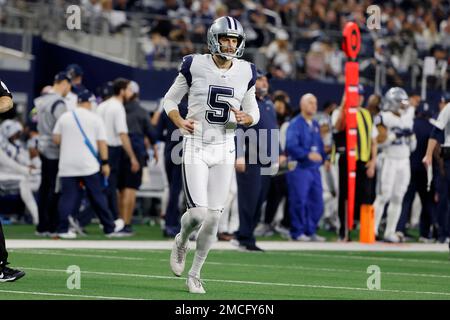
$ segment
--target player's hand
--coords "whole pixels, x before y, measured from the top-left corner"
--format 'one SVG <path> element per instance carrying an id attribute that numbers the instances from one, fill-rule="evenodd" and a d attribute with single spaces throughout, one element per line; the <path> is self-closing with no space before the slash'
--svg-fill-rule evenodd
<path id="1" fill-rule="evenodd" d="M 309 160 L 310 160 L 314 162 L 320 162 L 322 161 L 322 157 L 321 154 L 320 154 L 316 152 L 310 152 L 308 155 Z"/>
<path id="2" fill-rule="evenodd" d="M 282 154 L 282 155 L 279 156 L 279 165 L 280 167 L 288 164 L 287 163 L 288 158 L 286 156 Z"/>
<path id="3" fill-rule="evenodd" d="M 101 171 L 102 175 L 107 178 L 110 176 L 110 168 L 109 164 L 104 164 L 103 166 L 102 164 Z"/>
<path id="4" fill-rule="evenodd" d="M 426 168 L 429 168 L 427 167 L 431 166 L 432 162 L 432 155 L 428 155 L 426 154 L 422 161 Z"/>
<path id="5" fill-rule="evenodd" d="M 153 156 L 155 160 L 155 163 L 158 163 L 159 159 L 158 148 L 156 144 L 154 145 L 153 146 Z"/>
<path id="6" fill-rule="evenodd" d="M 375 161 L 371 160 L 367 162 L 366 166 L 365 166 L 367 170 L 366 169 L 366 174 L 368 178 L 373 178 L 375 174 L 375 168 L 376 166 Z"/>
<path id="7" fill-rule="evenodd" d="M 242 125 L 247 126 L 251 125 L 253 123 L 253 119 L 251 116 L 244 112 L 235 108 L 231 108 L 231 110 L 235 115 L 236 120 L 238 124 Z"/>
<path id="8" fill-rule="evenodd" d="M 328 160 L 327 159 L 324 163 L 324 167 L 326 172 L 329 172 L 331 169 L 331 162 Z"/>
<path id="9" fill-rule="evenodd" d="M 194 132 L 194 120 L 190 119 L 183 119 L 179 120 L 177 124 L 176 124 L 178 128 L 180 128 L 182 132 L 183 130 L 191 134 Z"/>
<path id="10" fill-rule="evenodd" d="M 246 169 L 245 159 L 244 157 L 240 157 L 236 159 L 235 164 L 235 168 L 238 173 L 244 173 Z"/>
<path id="11" fill-rule="evenodd" d="M 131 172 L 134 173 L 138 172 L 140 168 L 140 164 L 139 163 L 135 157 L 133 157 L 130 162 L 131 162 Z"/>

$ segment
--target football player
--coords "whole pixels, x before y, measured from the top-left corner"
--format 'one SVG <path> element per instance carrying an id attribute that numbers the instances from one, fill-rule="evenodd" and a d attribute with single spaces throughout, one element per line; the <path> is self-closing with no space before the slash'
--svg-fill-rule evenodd
<path id="1" fill-rule="evenodd" d="M 176 236 L 170 258 L 170 266 L 175 276 L 181 276 L 184 269 L 186 256 L 189 246 L 189 235 L 197 229 L 196 250 L 192 266 L 188 274 L 186 283 L 190 293 L 205 293 L 200 277 L 200 272 L 209 251 L 216 238 L 219 220 L 229 193 L 235 158 L 234 130 L 237 124 L 251 126 L 259 122 L 259 111 L 255 96 L 256 66 L 242 59 L 246 38 L 242 25 L 230 15 L 215 20 L 208 30 L 207 39 L 210 54 L 195 54 L 184 57 L 177 77 L 163 99 L 163 106 L 169 117 L 184 135 L 182 167 L 183 186 L 188 209 L 181 218 L 181 232 Z M 185 94 L 188 94 L 188 113 L 186 119 L 180 116 L 178 105 Z"/>
<path id="2" fill-rule="evenodd" d="M 385 94 L 383 107 L 383 111 L 378 114 L 375 119 L 375 123 L 379 132 L 378 142 L 379 142 L 384 154 L 384 160 L 381 168 L 380 181 L 381 192 L 377 196 L 374 203 L 375 211 L 375 234 L 378 235 L 378 230 L 381 219 L 383 215 L 385 205 L 389 202 L 387 214 L 387 223 L 384 235 L 384 240 L 388 242 L 401 242 L 395 231 L 401 213 L 402 201 L 410 181 L 410 152 L 415 149 L 415 137 L 413 131 L 413 124 L 415 109 L 409 103 L 408 96 L 402 88 L 397 87 L 393 87 Z"/>

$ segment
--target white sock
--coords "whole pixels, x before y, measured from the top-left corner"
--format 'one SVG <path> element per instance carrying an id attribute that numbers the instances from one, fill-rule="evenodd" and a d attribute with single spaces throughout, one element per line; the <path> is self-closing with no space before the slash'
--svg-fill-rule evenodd
<path id="1" fill-rule="evenodd" d="M 211 247 L 217 239 L 216 235 L 217 235 L 218 226 L 222 210 L 208 210 L 207 216 L 199 230 L 197 237 L 197 244 L 196 251 L 193 262 L 192 266 L 189 272 L 189 275 L 194 276 L 200 279 L 200 273 L 203 265 L 206 259 L 208 254 Z"/>
<path id="2" fill-rule="evenodd" d="M 387 212 L 387 222 L 385 231 L 384 236 L 386 237 L 390 236 L 395 233 L 397 225 L 399 219 L 401 214 L 402 204 L 401 202 L 395 201 L 393 198 L 390 203 Z"/>
<path id="3" fill-rule="evenodd" d="M 385 206 L 387 202 L 383 196 L 382 195 L 378 195 L 373 205 L 375 209 L 375 235 L 378 235 L 378 231 L 379 227 L 384 211 Z"/>
<path id="4" fill-rule="evenodd" d="M 38 212 L 38 207 L 35 199 L 32 192 L 30 184 L 27 180 L 21 180 L 19 184 L 20 194 L 21 198 L 31 215 L 33 220 L 33 225 L 37 225 L 39 221 Z"/>

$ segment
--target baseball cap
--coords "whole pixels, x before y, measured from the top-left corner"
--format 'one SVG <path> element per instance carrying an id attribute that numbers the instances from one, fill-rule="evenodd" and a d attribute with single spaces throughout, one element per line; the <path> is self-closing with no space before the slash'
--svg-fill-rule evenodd
<path id="1" fill-rule="evenodd" d="M 450 102 L 450 92 L 443 92 L 441 96 L 441 102 Z"/>
<path id="2" fill-rule="evenodd" d="M 23 130 L 23 127 L 19 121 L 9 119 L 4 121 L 3 121 L 0 127 L 0 131 L 3 136 L 7 138 L 9 138 L 21 131 Z"/>
<path id="3" fill-rule="evenodd" d="M 71 64 L 66 67 L 66 72 L 72 76 L 72 77 L 81 76 L 84 74 L 83 69 L 77 64 Z"/>
<path id="4" fill-rule="evenodd" d="M 138 84 L 136 84 L 138 83 L 134 81 L 130 81 L 130 87 L 133 93 L 135 94 L 139 94 L 140 89 Z"/>
<path id="5" fill-rule="evenodd" d="M 88 90 L 86 89 L 82 91 L 78 94 L 78 103 L 89 102 L 91 102 L 95 100 L 95 96 Z"/>
<path id="6" fill-rule="evenodd" d="M 267 77 L 269 79 L 273 76 L 270 73 L 262 71 L 263 70 L 257 69 L 256 73 L 256 77 L 257 79 L 263 77 Z"/>
<path id="7" fill-rule="evenodd" d="M 70 82 L 71 82 L 71 81 L 70 77 L 66 71 L 62 71 L 58 73 L 57 73 L 54 78 L 55 83 L 57 81 L 61 81 L 66 80 Z"/>

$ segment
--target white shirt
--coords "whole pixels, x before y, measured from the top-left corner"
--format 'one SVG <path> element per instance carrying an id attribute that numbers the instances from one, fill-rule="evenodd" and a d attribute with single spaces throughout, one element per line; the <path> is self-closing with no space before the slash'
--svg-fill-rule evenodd
<path id="1" fill-rule="evenodd" d="M 58 176 L 63 177 L 86 176 L 92 175 L 98 172 L 100 168 L 98 160 L 91 152 L 85 143 L 84 138 L 76 122 L 72 112 L 67 112 L 58 119 L 52 134 L 61 135 L 59 170 Z M 80 124 L 93 147 L 98 153 L 97 141 L 106 141 L 106 136 L 104 124 L 100 117 L 94 113 L 86 109 L 78 107 L 75 112 L 79 120 Z"/>
<path id="2" fill-rule="evenodd" d="M 433 123 L 435 126 L 441 130 L 444 130 L 445 138 L 445 140 L 443 146 L 448 147 L 450 147 L 450 103 L 448 103 L 441 111 L 437 119 Z"/>
<path id="3" fill-rule="evenodd" d="M 243 111 L 251 115 L 253 119 L 252 126 L 259 121 L 259 110 L 255 95 L 256 67 L 247 61 L 239 59 L 233 59 L 231 69 L 218 69 L 210 54 L 201 55 L 197 54 L 184 57 L 179 73 L 173 84 L 164 97 L 163 106 L 168 115 L 171 110 L 176 110 L 182 98 L 188 93 L 188 110 L 187 119 L 194 119 L 194 132 L 193 137 L 201 139 L 204 143 L 221 143 L 228 138 L 233 137 L 236 126 L 236 119 L 230 107 L 238 109 L 242 107 Z"/>
<path id="4" fill-rule="evenodd" d="M 66 103 L 67 110 L 70 111 L 74 110 L 77 108 L 78 102 L 78 98 L 76 94 L 70 91 L 64 98 L 64 102 Z"/>
<path id="5" fill-rule="evenodd" d="M 126 119 L 126 112 L 123 103 L 116 98 L 112 97 L 107 100 L 99 104 L 96 110 L 97 114 L 101 117 L 104 123 L 106 130 L 107 142 L 108 146 L 116 147 L 122 145 L 120 138 L 120 133 L 128 134 L 128 129 Z"/>

